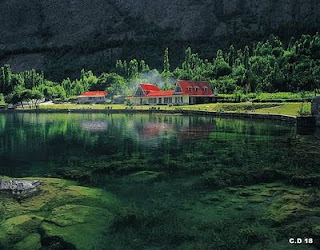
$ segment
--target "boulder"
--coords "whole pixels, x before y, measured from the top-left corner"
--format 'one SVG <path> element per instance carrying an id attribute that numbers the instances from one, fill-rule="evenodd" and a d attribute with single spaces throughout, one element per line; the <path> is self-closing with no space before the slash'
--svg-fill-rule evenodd
<path id="1" fill-rule="evenodd" d="M 39 181 L 35 180 L 36 181 L 15 180 L 0 180 L 0 191 L 2 191 L 9 192 L 13 194 L 22 195 L 36 192 L 37 191 L 37 187 L 41 184 Z"/>

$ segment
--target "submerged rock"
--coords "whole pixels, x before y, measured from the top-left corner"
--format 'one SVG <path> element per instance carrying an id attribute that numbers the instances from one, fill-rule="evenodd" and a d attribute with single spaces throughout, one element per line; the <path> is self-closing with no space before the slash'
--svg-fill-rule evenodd
<path id="1" fill-rule="evenodd" d="M 18 180 L 0 180 L 0 191 L 11 192 L 12 194 L 16 194 L 20 195 L 32 193 L 36 191 L 37 191 L 37 187 L 41 184 L 40 181 L 36 180 L 32 181 Z"/>

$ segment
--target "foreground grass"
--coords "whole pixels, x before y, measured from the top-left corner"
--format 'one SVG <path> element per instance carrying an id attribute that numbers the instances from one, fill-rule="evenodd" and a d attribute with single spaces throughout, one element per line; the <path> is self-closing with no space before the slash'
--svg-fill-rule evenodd
<path id="1" fill-rule="evenodd" d="M 154 108 L 162 110 L 198 110 L 202 111 L 223 112 L 243 112 L 247 113 L 268 114 L 278 114 L 285 115 L 296 116 L 303 111 L 303 114 L 311 114 L 311 102 L 301 103 L 261 103 L 257 104 L 248 102 L 249 103 L 215 103 L 194 105 L 174 106 L 151 106 L 147 105 L 130 107 L 124 104 L 102 104 L 90 105 L 68 104 L 42 105 L 38 108 L 43 110 L 50 109 L 56 110 L 59 109 L 97 109 L 102 110 L 106 109 L 121 110 L 127 109 L 144 110 L 149 110 L 150 108 Z"/>

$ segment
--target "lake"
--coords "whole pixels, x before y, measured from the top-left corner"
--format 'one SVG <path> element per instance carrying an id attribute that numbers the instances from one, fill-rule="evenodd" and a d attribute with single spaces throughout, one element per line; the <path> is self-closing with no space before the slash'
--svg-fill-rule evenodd
<path id="1" fill-rule="evenodd" d="M 289 248 L 288 241 L 290 237 L 313 238 L 316 243 L 303 245 L 298 249 L 316 249 L 320 232 L 319 186 L 320 176 L 320 137 L 318 131 L 307 135 L 298 134 L 295 126 L 274 122 L 230 119 L 196 116 L 140 114 L 28 114 L 17 113 L 13 114 L 0 114 L 0 175 L 14 177 L 53 177 L 76 181 L 78 185 L 105 190 L 114 196 L 121 204 L 121 212 L 117 211 L 117 220 L 105 227 L 106 240 L 101 239 L 99 247 L 103 249 L 283 249 Z"/>

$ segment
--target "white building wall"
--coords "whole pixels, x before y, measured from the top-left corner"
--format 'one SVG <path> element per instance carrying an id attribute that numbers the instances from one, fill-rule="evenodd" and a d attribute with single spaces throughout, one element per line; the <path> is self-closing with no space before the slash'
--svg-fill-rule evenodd
<path id="1" fill-rule="evenodd" d="M 105 101 L 105 97 L 78 97 L 78 103 L 104 103 Z"/>
<path id="2" fill-rule="evenodd" d="M 154 105 L 159 105 L 178 104 L 183 104 L 188 105 L 189 103 L 189 96 L 185 96 L 179 95 L 181 96 L 176 96 L 158 97 L 150 97 L 146 98 L 140 97 L 133 97 L 129 98 L 131 104 L 136 105 L 147 105 L 145 104 Z"/>

